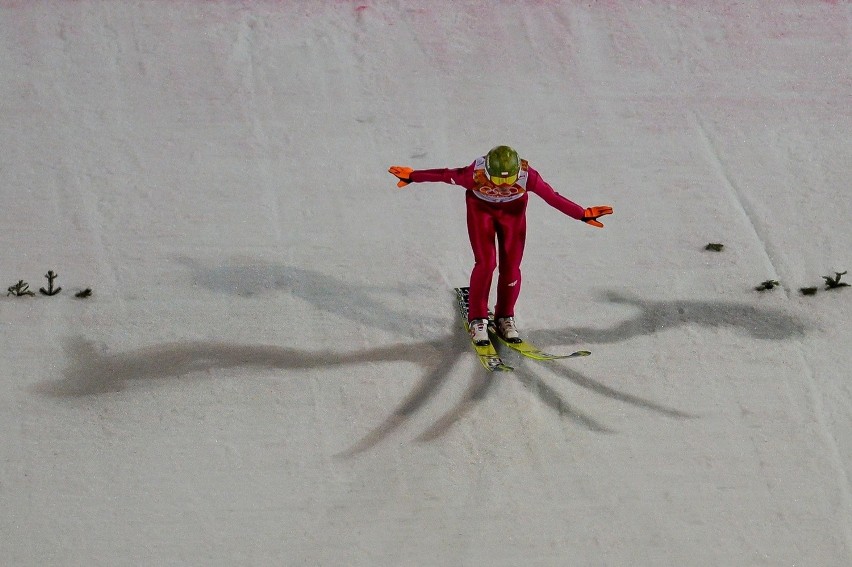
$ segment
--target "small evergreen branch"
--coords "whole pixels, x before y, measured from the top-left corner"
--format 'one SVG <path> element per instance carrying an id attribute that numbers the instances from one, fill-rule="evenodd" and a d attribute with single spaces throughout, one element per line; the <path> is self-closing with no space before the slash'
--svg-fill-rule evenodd
<path id="1" fill-rule="evenodd" d="M 75 297 L 80 298 L 87 298 L 91 296 L 92 295 L 92 291 L 89 287 L 75 294 Z"/>
<path id="2" fill-rule="evenodd" d="M 766 280 L 754 289 L 758 291 L 764 291 L 773 289 L 781 284 L 776 280 Z"/>
<path id="3" fill-rule="evenodd" d="M 54 280 L 59 276 L 50 269 L 45 276 L 48 280 L 48 289 L 42 288 L 41 287 L 39 291 L 43 294 L 48 296 L 52 296 L 57 294 L 61 291 L 61 287 L 54 289 Z"/>
<path id="4" fill-rule="evenodd" d="M 8 290 L 7 296 L 12 295 L 19 297 L 24 296 L 34 296 L 35 294 L 29 290 L 29 284 L 22 280 L 18 280 L 20 281 L 16 284 L 9 287 Z"/>
<path id="5" fill-rule="evenodd" d="M 840 281 L 843 275 L 847 274 L 848 270 L 843 272 L 835 272 L 835 277 L 833 278 L 829 276 L 822 276 L 826 283 L 826 289 L 834 289 L 842 287 L 849 287 L 850 284 Z"/>
<path id="6" fill-rule="evenodd" d="M 724 244 L 718 243 L 710 243 L 705 246 L 705 250 L 720 252 L 724 249 Z"/>
<path id="7" fill-rule="evenodd" d="M 817 287 L 807 287 L 805 288 L 800 288 L 800 292 L 804 295 L 809 296 L 815 295 L 817 293 L 818 289 Z"/>

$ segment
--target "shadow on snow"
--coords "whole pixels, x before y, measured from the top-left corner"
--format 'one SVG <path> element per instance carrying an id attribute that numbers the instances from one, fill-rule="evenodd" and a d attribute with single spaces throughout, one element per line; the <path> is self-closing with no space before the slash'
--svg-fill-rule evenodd
<path id="1" fill-rule="evenodd" d="M 70 362 L 60 379 L 35 385 L 35 392 L 52 397 L 88 396 L 120 391 L 131 381 L 173 379 L 194 372 L 231 368 L 266 368 L 280 370 L 320 369 L 386 362 L 410 362 L 422 367 L 424 374 L 412 390 L 383 421 L 341 455 L 350 456 L 372 448 L 407 421 L 434 396 L 459 362 L 473 357 L 466 337 L 455 324 L 445 336 L 434 340 L 391 345 L 349 353 L 319 352 L 269 345 L 242 345 L 225 342 L 186 342 L 166 343 L 121 353 L 99 352 L 92 343 L 81 338 L 68 339 L 65 346 Z M 548 345 L 614 343 L 684 325 L 733 328 L 759 339 L 784 340 L 803 336 L 807 328 L 801 320 L 780 311 L 733 303 L 685 301 L 644 301 L 612 292 L 605 296 L 609 302 L 632 305 L 639 310 L 636 316 L 608 329 L 574 327 L 529 333 L 531 341 Z M 499 379 L 516 378 L 557 414 L 591 431 L 609 434 L 612 430 L 567 402 L 564 397 L 541 377 L 542 369 L 602 396 L 671 418 L 684 419 L 694 416 L 647 399 L 620 391 L 593 379 L 570 367 L 571 361 L 538 362 L 521 358 L 514 373 L 491 374 L 477 366 L 469 378 L 469 384 L 459 401 L 416 438 L 419 442 L 438 439 L 491 392 Z M 345 301 L 356 303 L 367 300 L 366 291 L 353 291 L 355 299 L 340 290 L 348 285 L 305 270 L 267 269 L 257 273 L 272 279 L 275 289 L 302 290 L 299 296 L 326 309 L 340 307 L 344 316 L 351 315 L 364 323 L 364 312 L 373 312 L 372 323 L 381 330 L 397 331 L 398 314 L 372 299 L 356 308 L 341 308 Z M 201 274 L 195 278 L 214 291 L 231 277 L 245 285 L 250 271 L 241 268 L 237 273 Z M 258 281 L 248 281 L 249 289 L 258 288 Z"/>

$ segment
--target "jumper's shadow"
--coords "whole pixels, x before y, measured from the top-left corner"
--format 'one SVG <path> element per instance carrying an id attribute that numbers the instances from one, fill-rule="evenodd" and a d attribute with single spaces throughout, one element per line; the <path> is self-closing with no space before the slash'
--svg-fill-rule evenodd
<path id="1" fill-rule="evenodd" d="M 761 340 L 781 341 L 804 337 L 808 327 L 801 319 L 776 309 L 764 308 L 742 303 L 684 300 L 647 301 L 609 290 L 602 297 L 611 303 L 629 305 L 639 311 L 634 317 L 610 328 L 572 327 L 530 333 L 530 341 L 557 344 L 605 344 L 623 342 L 638 336 L 648 335 L 682 326 L 695 325 L 714 328 L 726 327 Z"/>
<path id="2" fill-rule="evenodd" d="M 354 368 L 361 364 L 406 361 L 421 367 L 425 373 L 412 390 L 385 419 L 342 455 L 350 456 L 372 448 L 408 420 L 435 396 L 460 361 L 468 359 L 474 367 L 468 385 L 458 402 L 416 438 L 420 441 L 429 441 L 440 437 L 489 394 L 502 379 L 516 378 L 557 414 L 591 431 L 610 433 L 611 429 L 567 402 L 562 395 L 542 378 L 541 368 L 604 397 L 670 418 L 683 419 L 695 416 L 645 398 L 626 393 L 591 378 L 572 368 L 571 360 L 540 363 L 517 357 L 515 373 L 488 373 L 474 362 L 467 339 L 455 323 L 445 336 L 433 340 L 399 344 L 352 352 L 317 352 L 277 346 L 198 341 L 160 344 L 128 352 L 112 353 L 98 350 L 92 343 L 80 338 L 68 339 L 65 346 L 70 362 L 60 379 L 37 384 L 34 390 L 41 394 L 61 398 L 103 394 L 123 390 L 130 382 L 174 379 L 195 372 L 231 368 L 270 368 L 284 370 L 317 369 L 341 367 Z M 695 325 L 732 328 L 761 339 L 778 341 L 800 337 L 808 328 L 801 320 L 779 311 L 735 303 L 679 301 L 643 301 L 611 292 L 607 297 L 610 302 L 631 304 L 640 310 L 635 317 L 608 329 L 572 328 L 530 332 L 532 340 L 551 346 L 578 343 L 611 343 L 651 334 L 680 325 Z"/>
<path id="3" fill-rule="evenodd" d="M 369 327 L 389 332 L 395 336 L 414 338 L 423 337 L 409 322 L 413 320 L 421 321 L 421 328 L 439 328 L 441 321 L 436 318 L 407 312 L 401 307 L 388 307 L 388 296 L 399 296 L 399 304 L 404 305 L 412 298 L 420 296 L 427 290 L 426 286 L 400 285 L 393 287 L 379 287 L 374 284 L 358 284 L 348 280 L 344 281 L 310 269 L 255 261 L 229 261 L 224 264 L 211 267 L 191 258 L 180 257 L 176 260 L 190 270 L 193 284 L 215 293 L 247 298 L 283 292 L 311 304 L 314 308 Z"/>
<path id="4" fill-rule="evenodd" d="M 445 350 L 445 340 L 426 341 L 416 344 L 401 344 L 348 353 L 318 352 L 268 345 L 243 345 L 221 342 L 187 342 L 165 343 L 127 352 L 111 353 L 98 350 L 93 343 L 79 337 L 65 339 L 65 351 L 71 361 L 60 380 L 42 382 L 34 387 L 36 392 L 53 397 L 74 397 L 95 395 L 121 391 L 134 381 L 150 381 L 179 378 L 193 372 L 211 371 L 232 368 L 266 368 L 286 370 L 350 367 L 368 363 L 398 361 L 407 361 L 428 368 L 438 352 Z"/>

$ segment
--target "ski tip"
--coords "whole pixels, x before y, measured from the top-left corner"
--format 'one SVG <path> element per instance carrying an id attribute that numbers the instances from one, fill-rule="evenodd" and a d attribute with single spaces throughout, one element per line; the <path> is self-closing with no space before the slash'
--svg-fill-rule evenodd
<path id="1" fill-rule="evenodd" d="M 495 360 L 486 360 L 480 359 L 484 368 L 490 372 L 509 372 L 514 370 L 514 367 L 508 365 L 501 361 Z"/>

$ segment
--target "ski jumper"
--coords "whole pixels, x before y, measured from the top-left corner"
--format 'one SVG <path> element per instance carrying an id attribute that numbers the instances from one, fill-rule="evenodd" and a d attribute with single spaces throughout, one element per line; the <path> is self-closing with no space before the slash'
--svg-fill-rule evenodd
<path id="1" fill-rule="evenodd" d="M 512 186 L 496 186 L 490 180 L 485 169 L 484 155 L 465 168 L 416 170 L 409 175 L 412 182 L 441 182 L 460 186 L 466 189 L 467 227 L 475 262 L 470 279 L 469 320 L 479 319 L 488 317 L 488 300 L 495 268 L 499 267 L 495 316 L 500 317 L 514 316 L 514 310 L 521 286 L 521 265 L 526 235 L 526 210 L 529 192 L 535 193 L 551 206 L 574 219 L 582 220 L 585 211 L 582 207 L 558 194 L 526 161 L 522 159 L 518 178 Z"/>

